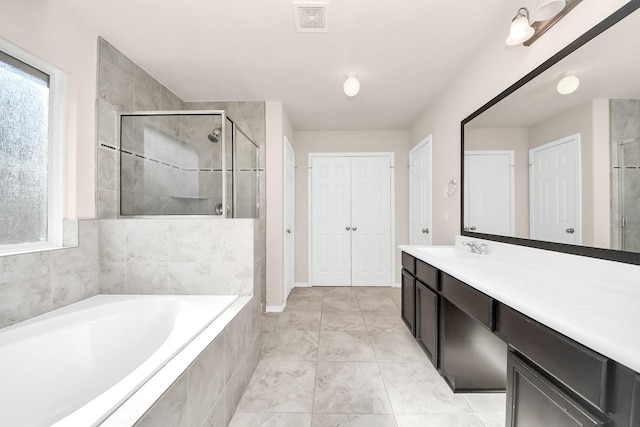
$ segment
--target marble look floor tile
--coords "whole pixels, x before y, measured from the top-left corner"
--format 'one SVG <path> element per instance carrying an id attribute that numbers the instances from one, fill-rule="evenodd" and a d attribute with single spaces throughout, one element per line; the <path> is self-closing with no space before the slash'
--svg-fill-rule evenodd
<path id="1" fill-rule="evenodd" d="M 367 332 L 357 331 L 321 331 L 319 344 L 318 357 L 318 361 L 352 361 L 375 362 L 376 358 Z"/>
<path id="2" fill-rule="evenodd" d="M 452 393 L 444 381 L 430 363 L 426 362 L 422 363 L 381 363 L 380 367 L 395 414 L 458 414 L 473 413 L 471 406 L 467 403 L 463 396 Z"/>
<path id="3" fill-rule="evenodd" d="M 363 315 L 367 329 L 370 333 L 379 332 L 385 332 L 406 331 L 407 327 L 403 322 L 398 311 L 394 310 L 395 311 L 385 311 L 379 312 L 363 311 Z"/>
<path id="4" fill-rule="evenodd" d="M 316 373 L 316 362 L 275 361 L 263 360 L 257 366 L 238 405 L 237 412 L 312 412 L 314 388 Z"/>
<path id="5" fill-rule="evenodd" d="M 396 305 L 390 297 L 368 297 L 366 298 L 358 298 L 360 308 L 364 313 L 365 311 L 372 312 L 392 312 L 399 317 L 399 311 Z"/>
<path id="6" fill-rule="evenodd" d="M 382 298 L 386 297 L 399 296 L 400 288 L 382 287 L 353 287 L 354 291 L 359 299 L 364 298 Z"/>
<path id="7" fill-rule="evenodd" d="M 311 427 L 311 413 L 256 413 L 236 412 L 228 427 Z"/>
<path id="8" fill-rule="evenodd" d="M 482 421 L 486 427 L 505 427 L 506 423 L 506 417 L 505 413 L 478 413 L 478 416 Z"/>
<path id="9" fill-rule="evenodd" d="M 395 305 L 396 305 L 399 311 L 401 308 L 401 297 L 393 297 L 391 298 Z"/>
<path id="10" fill-rule="evenodd" d="M 315 331 L 320 330 L 320 326 L 321 312 L 311 311 L 291 311 L 287 312 L 280 313 L 275 329 L 276 331 L 287 330 L 302 330 Z"/>
<path id="11" fill-rule="evenodd" d="M 366 331 L 366 328 L 364 320 L 360 311 L 332 311 L 328 310 L 322 312 L 322 316 L 320 330 L 339 331 Z"/>
<path id="12" fill-rule="evenodd" d="M 467 393 L 462 395 L 476 413 L 505 413 L 506 409 L 506 397 L 505 393 Z"/>
<path id="13" fill-rule="evenodd" d="M 401 414 L 396 416 L 397 423 L 398 427 L 484 427 L 482 421 L 474 414 L 447 414 L 411 415 Z"/>
<path id="14" fill-rule="evenodd" d="M 314 413 L 344 413 L 371 414 L 392 414 L 392 409 L 379 368 L 377 363 L 353 362 L 318 362 L 316 383 L 313 409 Z"/>
<path id="15" fill-rule="evenodd" d="M 290 297 L 295 296 L 320 296 L 320 297 L 324 296 L 324 288 L 320 287 L 296 287 L 290 292 Z"/>
<path id="16" fill-rule="evenodd" d="M 355 293 L 354 288 L 346 286 L 347 287 L 326 287 L 322 288 L 324 297 L 355 297 Z"/>
<path id="17" fill-rule="evenodd" d="M 360 311 L 360 307 L 358 303 L 358 299 L 354 296 L 349 297 L 329 296 L 325 296 L 322 301 L 322 310 L 331 310 L 336 311 L 340 310 L 345 311 Z"/>
<path id="18" fill-rule="evenodd" d="M 305 296 L 291 295 L 287 300 L 286 311 L 319 311 L 322 309 L 323 301 L 323 296 Z"/>
<path id="19" fill-rule="evenodd" d="M 311 427 L 397 427 L 394 415 L 361 414 L 314 414 Z"/>
<path id="20" fill-rule="evenodd" d="M 378 362 L 422 362 L 431 365 L 426 356 L 415 340 L 408 331 L 396 331 L 394 332 L 370 332 L 370 339 Z"/>
<path id="21" fill-rule="evenodd" d="M 318 351 L 319 331 L 307 331 L 285 330 L 271 332 L 262 352 L 262 360 L 280 360 L 303 361 L 316 361 L 318 357 Z"/>

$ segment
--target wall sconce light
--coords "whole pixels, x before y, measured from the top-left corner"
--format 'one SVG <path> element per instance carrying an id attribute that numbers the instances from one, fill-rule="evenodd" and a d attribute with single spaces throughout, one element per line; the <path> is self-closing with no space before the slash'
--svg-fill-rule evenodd
<path id="1" fill-rule="evenodd" d="M 533 16 L 537 21 L 545 21 L 550 19 L 557 15 L 566 7 L 567 1 L 565 0 L 538 0 Z"/>
<path id="2" fill-rule="evenodd" d="M 516 16 L 512 21 L 509 36 L 507 39 L 506 44 L 510 46 L 521 44 L 525 46 L 529 46 L 546 32 L 551 27 L 570 12 L 570 11 L 583 0 L 537 0 L 536 7 L 531 17 L 536 21 L 530 22 L 528 9 L 524 8 L 520 8 Z"/>
<path id="3" fill-rule="evenodd" d="M 525 8 L 520 8 L 512 21 L 508 38 L 506 40 L 506 45 L 513 46 L 523 43 L 532 37 L 535 31 L 531 26 L 529 22 L 529 11 Z"/>
<path id="4" fill-rule="evenodd" d="M 556 88 L 559 94 L 566 95 L 570 94 L 574 92 L 578 89 L 580 82 L 579 78 L 575 74 L 574 72 L 568 72 L 562 74 Z"/>
<path id="5" fill-rule="evenodd" d="M 343 85 L 343 89 L 345 94 L 350 97 L 354 97 L 359 93 L 360 87 L 360 83 L 358 79 L 358 73 L 354 72 L 350 72 L 346 74 L 346 79 Z"/>

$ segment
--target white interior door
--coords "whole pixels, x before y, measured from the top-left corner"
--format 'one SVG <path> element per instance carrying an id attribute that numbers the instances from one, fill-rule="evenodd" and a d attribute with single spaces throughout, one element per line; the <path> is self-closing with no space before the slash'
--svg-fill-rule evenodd
<path id="1" fill-rule="evenodd" d="M 285 296 L 286 298 L 294 287 L 294 271 L 295 251 L 294 247 L 295 239 L 295 230 L 294 226 L 295 210 L 295 152 L 285 136 L 284 141 L 285 160 L 284 164 L 284 224 L 285 228 L 284 233 L 284 267 L 285 289 Z"/>
<path id="2" fill-rule="evenodd" d="M 496 151 L 468 151 L 464 153 L 465 159 L 464 181 L 465 187 L 465 211 L 464 226 L 465 230 L 483 233 L 513 236 L 515 231 L 514 204 L 514 152 L 509 150 L 498 150 Z"/>
<path id="3" fill-rule="evenodd" d="M 340 156 L 328 155 L 310 155 L 310 262 L 310 284 L 322 286 L 392 286 L 393 265 L 392 208 L 392 181 L 391 156 L 364 156 L 360 155 Z"/>
<path id="4" fill-rule="evenodd" d="M 409 157 L 410 171 L 410 197 L 409 201 L 410 207 L 410 233 L 409 240 L 412 245 L 432 245 L 432 203 L 432 153 L 431 136 L 423 141 L 410 151 Z"/>
<path id="5" fill-rule="evenodd" d="M 535 148 L 530 150 L 530 235 L 532 239 L 562 243 L 581 244 L 581 190 L 580 167 L 580 135 L 576 134 Z"/>
<path id="6" fill-rule="evenodd" d="M 351 197 L 352 269 L 352 286 L 391 286 L 391 206 L 390 202 L 391 186 L 391 166 L 389 157 L 352 157 L 351 162 Z"/>
<path id="7" fill-rule="evenodd" d="M 311 205 L 310 209 L 311 247 L 311 281 L 312 285 L 329 286 L 351 286 L 351 224 L 350 157 L 311 157 Z"/>

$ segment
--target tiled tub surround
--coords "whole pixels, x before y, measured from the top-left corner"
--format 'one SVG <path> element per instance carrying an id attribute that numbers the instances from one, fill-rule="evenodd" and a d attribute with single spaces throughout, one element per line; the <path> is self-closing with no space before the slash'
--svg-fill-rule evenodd
<path id="1" fill-rule="evenodd" d="M 99 295 L 17 324 L 0 331 L 0 376 L 3 380 L 0 386 L 0 424 L 16 426 L 30 425 L 87 426 L 96 425 L 105 418 L 232 304 L 238 296 L 127 296 Z M 46 354 L 47 363 L 41 363 L 42 354 Z"/>
<path id="2" fill-rule="evenodd" d="M 110 294 L 193 294 L 254 295 L 254 219 L 211 219 L 207 218 L 191 219 L 180 218 L 172 219 L 137 219 L 99 220 L 100 292 Z"/>
<path id="3" fill-rule="evenodd" d="M 0 256 L 0 328 L 16 323 L 92 296 L 99 293 L 98 228 L 98 220 L 78 220 L 78 232 L 74 231 L 75 221 L 71 221 L 65 224 L 65 244 L 73 244 L 76 239 L 78 246 L 45 251 L 6 256 Z"/>
<path id="4" fill-rule="evenodd" d="M 241 297 L 219 317 L 109 417 L 100 425 L 104 427 L 118 427 L 131 425 L 155 427 L 160 426 L 195 426 L 222 427 L 227 426 L 233 415 L 244 390 L 259 360 L 264 335 L 259 334 L 258 317 L 252 314 L 258 301 L 251 297 Z"/>

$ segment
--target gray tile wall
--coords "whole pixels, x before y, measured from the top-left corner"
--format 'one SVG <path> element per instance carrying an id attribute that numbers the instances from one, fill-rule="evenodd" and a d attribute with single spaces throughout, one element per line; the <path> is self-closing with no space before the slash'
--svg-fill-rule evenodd
<path id="1" fill-rule="evenodd" d="M 100 293 L 131 294 L 194 294 L 249 295 L 254 294 L 254 220 L 250 219 L 200 219 L 124 219 L 99 221 Z"/>
<path id="2" fill-rule="evenodd" d="M 68 248 L 0 257 L 0 328 L 13 324 L 98 294 L 99 290 L 98 255 L 98 220 L 79 220 L 78 240 L 79 246 Z M 66 233 L 66 238 L 73 233 Z"/>

